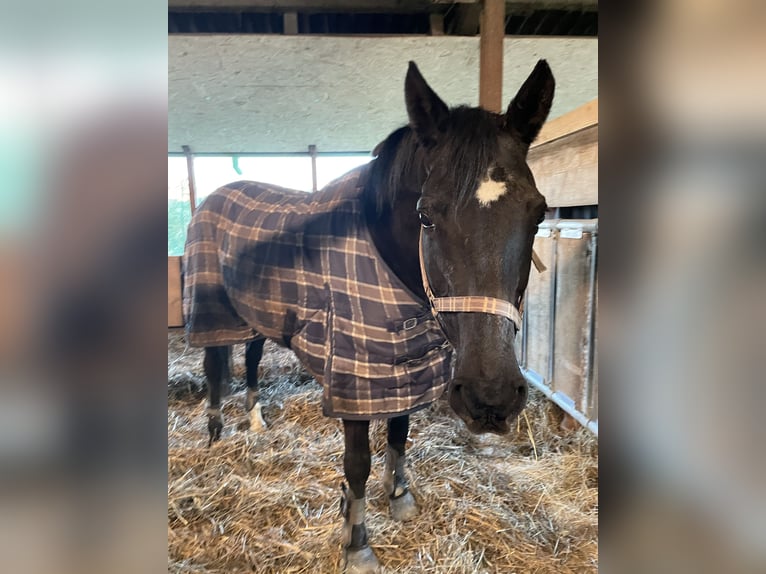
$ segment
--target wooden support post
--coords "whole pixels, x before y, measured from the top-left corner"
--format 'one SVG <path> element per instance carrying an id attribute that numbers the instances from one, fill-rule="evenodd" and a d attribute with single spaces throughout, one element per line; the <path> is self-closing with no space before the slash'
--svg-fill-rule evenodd
<path id="1" fill-rule="evenodd" d="M 316 166 L 317 152 L 316 146 L 312 144 L 313 145 L 309 145 L 309 153 L 311 158 L 312 166 L 312 191 L 315 192 L 317 191 L 317 170 Z"/>
<path id="2" fill-rule="evenodd" d="M 499 113 L 503 112 L 502 91 L 503 67 L 503 45 L 505 26 L 505 0 L 483 0 L 480 22 L 480 60 L 479 105 L 489 111 Z"/>
<path id="3" fill-rule="evenodd" d="M 182 148 L 187 160 L 187 173 L 190 196 L 190 205 L 192 216 L 196 209 L 196 187 L 194 174 L 193 155 L 189 146 L 183 144 Z"/>
<path id="4" fill-rule="evenodd" d="M 444 36 L 444 15 L 437 13 L 432 13 L 429 15 L 430 29 L 430 34 L 433 36 Z"/>
<path id="5" fill-rule="evenodd" d="M 283 14 L 283 30 L 285 35 L 294 35 L 298 34 L 298 16 L 296 12 L 288 12 Z"/>

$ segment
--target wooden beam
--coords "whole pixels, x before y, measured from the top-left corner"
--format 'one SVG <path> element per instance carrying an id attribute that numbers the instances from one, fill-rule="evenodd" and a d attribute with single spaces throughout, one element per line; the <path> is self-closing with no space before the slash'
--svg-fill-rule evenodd
<path id="1" fill-rule="evenodd" d="M 528 154 L 528 163 L 533 174 L 538 188 L 551 208 L 590 205 L 598 205 L 598 99 L 595 99 L 545 124 Z"/>
<path id="2" fill-rule="evenodd" d="M 543 144 L 561 137 L 571 134 L 576 131 L 598 124 L 598 100 L 597 98 L 557 118 L 547 122 L 541 130 L 532 147 L 536 147 Z"/>
<path id="3" fill-rule="evenodd" d="M 167 0 L 168 8 L 172 11 L 192 11 L 243 10 L 274 13 L 294 11 L 333 12 L 359 13 L 363 12 L 386 13 L 419 13 L 433 11 L 442 11 L 445 6 L 457 8 L 479 4 L 482 0 L 305 0 Z M 598 10 L 598 0 L 522 0 L 505 2 L 509 11 L 540 10 L 551 10 L 555 9 L 593 11 Z"/>
<path id="4" fill-rule="evenodd" d="M 505 0 L 484 0 L 480 20 L 480 86 L 479 105 L 490 112 L 502 113 L 503 42 L 504 38 L 505 10 Z"/>
<path id="5" fill-rule="evenodd" d="M 387 12 L 408 13 L 429 11 L 433 5 L 433 0 L 376 0 L 372 2 L 368 0 L 168 0 L 168 8 L 172 10 L 246 10 L 264 12 L 284 12 L 308 10 L 312 12 Z M 449 4 L 455 0 L 449 0 Z M 478 0 L 467 0 L 473 2 Z M 466 0 L 457 0 L 461 2 Z"/>

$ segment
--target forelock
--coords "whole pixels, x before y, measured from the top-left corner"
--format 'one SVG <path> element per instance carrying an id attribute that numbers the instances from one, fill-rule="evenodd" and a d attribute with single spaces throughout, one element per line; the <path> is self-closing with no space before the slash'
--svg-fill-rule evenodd
<path id="1" fill-rule="evenodd" d="M 463 207 L 470 199 L 479 182 L 483 180 L 499 152 L 500 121 L 498 115 L 478 108 L 459 107 L 451 110 L 449 119 L 446 123 L 446 132 L 438 152 L 442 159 L 441 165 L 449 170 L 445 177 L 455 183 L 456 203 Z"/>

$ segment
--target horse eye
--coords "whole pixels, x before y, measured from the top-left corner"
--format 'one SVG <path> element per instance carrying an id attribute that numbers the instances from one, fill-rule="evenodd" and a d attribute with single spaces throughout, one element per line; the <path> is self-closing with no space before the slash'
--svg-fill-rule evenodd
<path id="1" fill-rule="evenodd" d="M 422 211 L 418 212 L 419 219 L 421 224 L 424 229 L 432 229 L 436 226 L 434 224 L 426 213 Z"/>

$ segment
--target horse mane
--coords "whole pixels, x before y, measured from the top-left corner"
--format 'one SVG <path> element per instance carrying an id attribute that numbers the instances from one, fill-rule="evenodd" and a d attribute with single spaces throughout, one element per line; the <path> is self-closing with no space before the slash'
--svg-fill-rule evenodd
<path id="1" fill-rule="evenodd" d="M 454 198 L 456 208 L 469 200 L 478 183 L 485 177 L 494 157 L 498 154 L 498 137 L 501 130 L 502 116 L 477 108 L 460 106 L 452 109 L 439 129 L 443 132 L 436 150 L 436 160 L 448 170 L 443 177 L 455 183 L 458 195 Z M 378 214 L 393 206 L 399 190 L 418 185 L 425 180 L 424 150 L 410 126 L 404 126 L 397 129 L 374 148 L 374 157 L 364 192 L 373 199 Z"/>
<path id="2" fill-rule="evenodd" d="M 396 199 L 397 191 L 408 182 L 403 182 L 403 178 L 411 173 L 415 164 L 415 157 L 420 155 L 420 147 L 412 130 L 409 126 L 403 126 L 393 132 L 375 147 L 372 154 L 375 158 L 372 163 L 370 173 L 365 188 L 365 193 L 374 205 L 377 213 L 381 214 L 388 208 L 392 208 Z"/>

